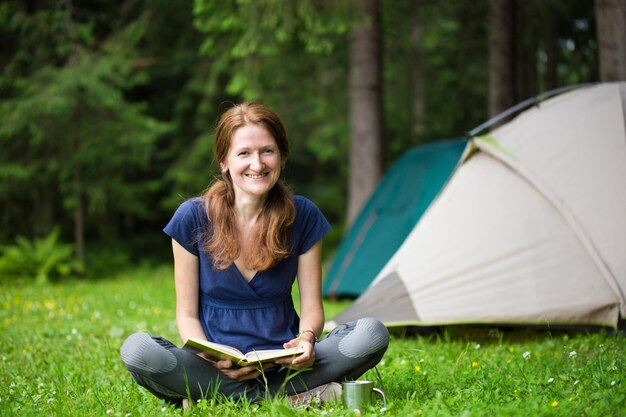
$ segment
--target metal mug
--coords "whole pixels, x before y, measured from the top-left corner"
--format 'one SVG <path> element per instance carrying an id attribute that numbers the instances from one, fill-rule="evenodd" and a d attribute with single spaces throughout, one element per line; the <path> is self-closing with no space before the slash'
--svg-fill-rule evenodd
<path id="1" fill-rule="evenodd" d="M 364 411 L 371 402 L 372 400 L 372 391 L 382 395 L 384 407 L 386 407 L 386 399 L 383 391 L 374 387 L 374 382 L 370 381 L 344 381 L 342 384 L 342 401 L 344 406 L 349 409 L 354 410 Z"/>

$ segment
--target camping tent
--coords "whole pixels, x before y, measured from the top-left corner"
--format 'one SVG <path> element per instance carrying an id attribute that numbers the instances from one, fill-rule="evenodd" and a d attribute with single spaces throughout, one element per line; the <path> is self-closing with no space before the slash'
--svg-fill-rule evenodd
<path id="1" fill-rule="evenodd" d="M 401 244 L 452 173 L 465 147 L 466 139 L 452 139 L 434 142 L 416 147 L 407 152 L 393 164 L 374 191 L 342 240 L 325 278 L 323 289 L 324 296 L 355 297 L 363 292 Z"/>
<path id="2" fill-rule="evenodd" d="M 367 290 L 327 326 L 365 316 L 376 317 L 388 325 L 434 325 L 468 323 L 542 324 L 588 324 L 616 327 L 620 315 L 625 318 L 626 261 L 626 83 L 610 83 L 581 88 L 549 99 L 522 113 L 510 122 L 483 136 L 473 138 L 469 143 L 453 176 Z"/>

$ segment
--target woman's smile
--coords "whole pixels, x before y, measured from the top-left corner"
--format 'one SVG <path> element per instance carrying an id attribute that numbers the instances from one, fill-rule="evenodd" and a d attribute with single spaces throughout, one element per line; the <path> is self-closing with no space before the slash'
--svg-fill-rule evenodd
<path id="1" fill-rule="evenodd" d="M 261 174 L 247 174 L 248 177 L 254 179 L 260 179 L 265 177 L 269 174 L 268 173 L 265 173 Z"/>

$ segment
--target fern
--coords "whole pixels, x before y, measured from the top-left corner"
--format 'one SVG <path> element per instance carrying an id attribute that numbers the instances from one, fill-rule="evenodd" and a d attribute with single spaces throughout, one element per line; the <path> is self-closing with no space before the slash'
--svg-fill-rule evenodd
<path id="1" fill-rule="evenodd" d="M 49 235 L 43 238 L 31 240 L 21 236 L 17 237 L 14 244 L 0 247 L 0 281 L 9 278 L 22 278 L 31 279 L 40 284 L 67 277 L 82 274 L 84 269 L 82 263 L 75 257 L 74 244 L 59 242 L 59 229 L 55 228 Z"/>

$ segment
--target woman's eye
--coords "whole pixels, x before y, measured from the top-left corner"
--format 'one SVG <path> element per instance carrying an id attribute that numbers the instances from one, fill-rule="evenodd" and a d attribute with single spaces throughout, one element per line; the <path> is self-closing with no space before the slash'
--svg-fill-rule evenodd
<path id="1" fill-rule="evenodd" d="M 274 150 L 272 149 L 267 149 L 262 152 L 265 154 L 273 154 L 274 152 Z"/>

